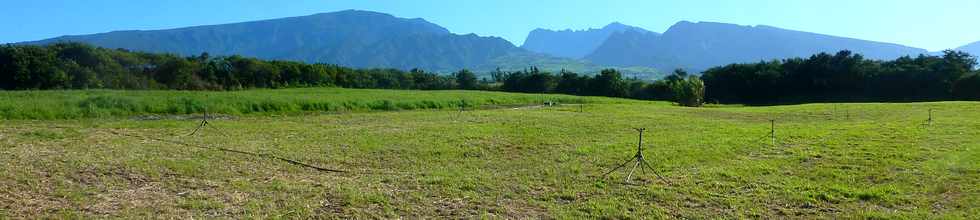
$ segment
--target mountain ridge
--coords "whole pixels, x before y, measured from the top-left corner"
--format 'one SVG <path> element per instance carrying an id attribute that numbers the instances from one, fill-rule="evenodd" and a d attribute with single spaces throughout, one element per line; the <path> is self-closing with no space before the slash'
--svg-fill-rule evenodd
<path id="1" fill-rule="evenodd" d="M 893 59 L 901 56 L 923 54 L 929 52 L 923 49 L 910 47 L 898 44 L 879 42 L 786 29 L 764 25 L 749 26 L 717 22 L 699 22 L 679 21 L 659 36 L 627 37 L 609 38 L 611 39 L 633 39 L 633 41 L 646 41 L 643 48 L 633 48 L 629 51 L 613 50 L 608 48 L 628 48 L 630 44 L 639 44 L 635 42 L 627 42 L 607 41 L 595 51 L 584 58 L 599 64 L 614 65 L 622 65 L 618 57 L 637 57 L 625 64 L 648 66 L 660 69 L 682 68 L 696 70 L 703 70 L 711 67 L 733 63 L 753 62 L 761 60 L 767 60 L 809 56 L 821 52 L 834 53 L 841 50 L 850 50 L 873 59 Z M 628 31 L 621 34 L 630 34 Z"/>
<path id="2" fill-rule="evenodd" d="M 554 30 L 539 28 L 532 30 L 528 35 L 521 48 L 531 51 L 559 57 L 571 58 L 576 59 L 583 58 L 594 50 L 612 34 L 624 31 L 631 31 L 655 33 L 638 27 L 626 25 L 618 22 L 613 22 L 598 29 L 592 28 L 581 30 L 563 29 L 565 30 Z"/>
<path id="3" fill-rule="evenodd" d="M 960 47 L 957 48 L 953 50 L 956 50 L 966 52 L 971 54 L 975 56 L 980 56 L 980 40 L 976 42 L 970 43 Z"/>
<path id="4" fill-rule="evenodd" d="M 377 12 L 354 10 L 341 11 L 275 19 L 155 30 L 126 30 L 87 35 L 70 35 L 37 41 L 21 43 L 28 44 L 47 44 L 64 41 L 82 42 L 108 48 L 122 48 L 139 51 L 173 53 L 186 56 L 195 55 L 206 52 L 213 55 L 238 55 L 269 59 L 281 59 L 314 63 L 328 63 L 363 68 L 396 68 L 405 69 L 418 68 L 447 71 L 485 63 L 491 58 L 522 51 L 510 42 L 498 37 L 481 37 L 474 34 L 460 35 L 454 34 L 445 28 L 420 18 L 408 19 Z"/>
<path id="5" fill-rule="evenodd" d="M 470 34 L 456 34 L 446 28 L 421 18 L 403 18 L 380 12 L 357 10 L 346 10 L 309 15 L 261 20 L 154 30 L 124 30 L 84 35 L 69 35 L 17 44 L 47 44 L 63 41 L 76 41 L 108 48 L 122 48 L 139 51 L 172 53 L 185 56 L 197 55 L 206 52 L 212 55 L 239 55 L 267 59 L 277 59 L 299 61 L 310 63 L 327 63 L 360 68 L 389 68 L 406 69 L 419 68 L 439 72 L 447 72 L 467 68 L 473 70 L 491 70 L 497 67 L 539 66 L 543 69 L 560 69 L 572 66 L 590 70 L 612 67 L 640 67 L 648 71 L 684 68 L 695 72 L 719 65 L 808 56 L 821 52 L 834 53 L 840 50 L 850 50 L 872 59 L 891 59 L 905 55 L 927 54 L 927 50 L 896 44 L 787 29 L 766 25 L 742 25 L 719 22 L 701 22 L 679 21 L 662 33 L 655 32 L 617 22 L 613 22 L 600 28 L 553 30 L 538 28 L 529 33 L 525 42 L 519 47 L 501 37 Z M 975 54 L 980 52 L 980 41 L 960 48 Z"/>
<path id="6" fill-rule="evenodd" d="M 406 70 L 418 68 L 428 71 L 446 73 L 464 69 L 487 72 L 500 68 L 506 71 L 518 70 L 532 66 L 555 71 L 563 69 L 585 73 L 613 67 L 596 65 L 583 60 L 555 57 L 525 50 L 500 37 L 471 34 L 456 34 L 443 27 L 420 18 L 401 18 L 385 13 L 356 10 L 346 10 L 309 15 L 253 21 L 153 30 L 126 30 L 84 35 L 68 35 L 36 41 L 16 43 L 42 45 L 65 41 L 86 43 L 107 48 L 120 48 L 137 51 L 171 53 L 184 56 L 192 56 L 207 52 L 213 56 L 224 56 L 237 55 L 267 59 L 299 61 L 309 63 L 326 63 L 358 68 L 393 68 Z M 637 67 L 622 69 L 642 75 L 658 76 L 659 72 L 650 68 Z"/>

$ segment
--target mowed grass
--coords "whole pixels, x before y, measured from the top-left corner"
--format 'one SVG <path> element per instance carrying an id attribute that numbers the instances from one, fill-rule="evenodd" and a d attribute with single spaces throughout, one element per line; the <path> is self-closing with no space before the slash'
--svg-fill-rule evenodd
<path id="1" fill-rule="evenodd" d="M 0 123 L 0 217 L 244 218 L 608 218 L 849 218 L 970 219 L 980 215 L 980 113 L 977 102 L 886 104 L 821 104 L 763 107 L 739 107 L 683 108 L 664 102 L 612 100 L 580 106 L 498 108 L 477 110 L 432 110 L 356 112 L 278 116 L 248 114 L 232 119 L 217 119 L 195 136 L 187 136 L 199 123 L 194 120 L 134 120 L 126 117 L 61 120 L 5 120 Z M 644 146 L 647 159 L 671 184 L 662 182 L 649 172 L 635 174 L 634 184 L 622 184 L 627 172 L 616 172 L 604 181 L 600 175 L 632 156 L 636 145 L 636 127 L 647 127 Z M 322 172 L 271 159 L 173 144 L 152 139 L 174 140 L 205 147 L 218 147 L 288 158 L 322 167 L 349 171 L 345 173 Z M 770 118 L 776 121 L 776 145 L 770 143 Z M 931 125 L 927 123 L 929 109 L 935 110 Z"/>
<path id="2" fill-rule="evenodd" d="M 497 106 L 540 105 L 547 102 L 564 103 L 607 102 L 615 99 L 593 97 L 589 98 L 564 95 L 536 94 L 525 94 L 479 91 L 424 91 L 323 88 L 301 88 L 297 89 L 228 91 L 214 92 L 186 91 L 130 91 L 108 90 L 64 91 L 0 91 L 0 119 L 70 119 L 149 115 L 200 114 L 206 111 L 213 114 L 234 115 L 293 115 L 312 112 L 353 112 L 431 109 L 447 109 L 492 107 Z"/>

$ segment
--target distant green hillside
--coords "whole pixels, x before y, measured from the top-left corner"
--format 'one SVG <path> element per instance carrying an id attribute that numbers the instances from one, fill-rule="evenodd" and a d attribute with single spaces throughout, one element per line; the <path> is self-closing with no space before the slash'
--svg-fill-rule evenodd
<path id="1" fill-rule="evenodd" d="M 533 66 L 538 68 L 543 71 L 554 72 L 558 72 L 563 69 L 569 71 L 578 73 L 593 74 L 597 73 L 603 69 L 615 69 L 620 70 L 626 76 L 631 78 L 634 77 L 644 80 L 650 80 L 659 79 L 667 75 L 667 73 L 650 67 L 643 67 L 639 66 L 629 67 L 620 67 L 596 64 L 586 60 L 554 57 L 540 54 L 530 53 L 513 53 L 508 55 L 495 58 L 490 61 L 490 64 L 477 68 L 475 72 L 487 73 L 498 68 L 504 71 L 512 71 L 521 70 Z"/>

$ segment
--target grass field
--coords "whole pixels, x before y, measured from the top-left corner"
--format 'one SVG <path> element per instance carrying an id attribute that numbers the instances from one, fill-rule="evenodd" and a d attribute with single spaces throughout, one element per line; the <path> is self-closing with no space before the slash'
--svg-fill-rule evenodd
<path id="1" fill-rule="evenodd" d="M 523 94 L 478 91 L 416 91 L 394 90 L 359 90 L 335 88 L 302 88 L 304 89 L 252 90 L 225 92 L 164 91 L 124 91 L 102 90 L 76 91 L 0 91 L 0 119 L 68 119 L 150 115 L 197 114 L 207 111 L 213 113 L 231 115 L 293 115 L 312 112 L 352 112 L 433 109 L 449 109 L 506 106 L 537 105 L 547 102 L 562 103 L 613 102 L 617 99 L 599 98 L 587 98 L 563 95 Z"/>
<path id="2" fill-rule="evenodd" d="M 0 120 L 0 217 L 249 218 L 420 218 L 734 218 L 851 218 L 970 219 L 980 215 L 980 102 L 956 102 L 895 104 L 820 104 L 762 107 L 715 106 L 708 108 L 684 108 L 661 102 L 477 92 L 418 92 L 371 90 L 312 89 L 308 90 L 267 90 L 210 94 L 230 106 L 250 100 L 337 102 L 356 99 L 448 103 L 458 100 L 514 100 L 510 104 L 532 103 L 557 98 L 591 103 L 586 105 L 536 106 L 466 110 L 426 108 L 398 111 L 334 111 L 319 113 L 296 109 L 262 114 L 239 111 L 233 106 L 219 112 L 236 116 L 211 120 L 210 126 L 189 137 L 199 122 L 193 119 L 136 120 L 132 116 L 160 112 L 136 110 L 87 115 L 70 113 L 77 110 L 52 110 L 43 117 L 28 117 L 28 113 L 6 114 L 6 118 L 70 118 L 51 120 Z M 0 93 L 11 112 L 98 97 L 125 97 L 133 103 L 165 103 L 175 95 L 199 97 L 203 94 L 178 92 L 56 91 L 44 92 Z M 637 139 L 634 127 L 647 127 L 645 156 L 670 184 L 664 183 L 650 173 L 637 173 L 633 184 L 622 184 L 626 172 L 618 172 L 601 181 L 601 174 L 632 156 Z M 274 159 L 217 150 L 213 147 L 274 156 L 346 172 L 323 172 Z M 776 145 L 770 138 L 770 118 L 776 121 Z M 32 97 L 38 107 L 28 107 L 25 97 Z M 931 124 L 927 123 L 929 109 L 936 109 Z"/>

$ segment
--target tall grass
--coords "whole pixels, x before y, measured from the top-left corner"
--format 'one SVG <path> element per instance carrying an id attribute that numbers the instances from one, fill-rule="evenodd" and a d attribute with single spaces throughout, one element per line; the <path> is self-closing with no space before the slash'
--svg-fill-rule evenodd
<path id="1" fill-rule="evenodd" d="M 543 94 L 525 94 L 481 91 L 421 91 L 354 89 L 330 88 L 302 88 L 304 89 L 253 90 L 220 92 L 208 91 L 138 91 L 104 90 L 40 91 L 0 91 L 0 119 L 66 119 L 112 117 L 157 114 L 165 115 L 210 113 L 234 115 L 257 114 L 291 114 L 307 112 L 371 111 L 383 111 L 456 108 L 463 107 L 474 108 L 515 105 L 535 105 L 547 102 L 570 103 L 601 102 L 619 102 L 624 100 L 606 98 Z"/>

